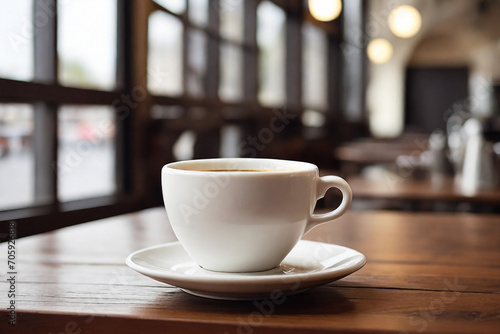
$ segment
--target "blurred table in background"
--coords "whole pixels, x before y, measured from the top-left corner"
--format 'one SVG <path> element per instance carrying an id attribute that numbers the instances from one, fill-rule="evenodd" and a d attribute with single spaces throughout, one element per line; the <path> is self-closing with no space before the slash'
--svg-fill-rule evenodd
<path id="1" fill-rule="evenodd" d="M 468 193 L 462 192 L 452 176 L 433 179 L 431 177 L 420 180 L 418 179 L 400 177 L 391 173 L 381 173 L 379 178 L 369 178 L 361 176 L 354 176 L 347 179 L 353 191 L 353 198 L 355 201 L 364 200 L 367 204 L 370 200 L 377 208 L 391 209 L 404 208 L 417 211 L 456 211 L 462 209 L 468 211 L 500 212 L 500 188 L 480 190 L 474 193 Z"/>
<path id="2" fill-rule="evenodd" d="M 429 149 L 428 144 L 428 135 L 407 134 L 399 138 L 393 139 L 385 139 L 363 138 L 350 142 L 345 143 L 338 147 L 334 152 L 334 157 L 340 162 L 341 168 L 341 174 L 346 175 L 359 174 L 363 167 L 369 166 L 375 164 L 394 164 L 398 156 L 417 156 Z"/>

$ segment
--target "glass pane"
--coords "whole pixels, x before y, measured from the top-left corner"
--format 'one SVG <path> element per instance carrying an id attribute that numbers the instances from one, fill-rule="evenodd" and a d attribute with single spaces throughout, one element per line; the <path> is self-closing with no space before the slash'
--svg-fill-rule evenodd
<path id="1" fill-rule="evenodd" d="M 243 31 L 243 0 L 223 0 L 218 2 L 217 9 L 220 20 L 220 34 L 223 38 L 234 41 L 238 42 L 242 42 L 244 34 Z"/>
<path id="2" fill-rule="evenodd" d="M 285 15 L 284 11 L 275 5 L 268 1 L 264 1 L 258 6 L 257 13 L 257 41 L 259 49 L 259 84 L 258 99 L 264 105 L 281 105 L 285 103 Z"/>
<path id="3" fill-rule="evenodd" d="M 186 5 L 186 1 L 184 0 L 154 0 L 154 1 L 172 12 L 177 14 L 181 14 L 185 11 Z"/>
<path id="4" fill-rule="evenodd" d="M 34 124 L 33 113 L 33 106 L 24 104 L 0 104 L 0 210 L 30 205 L 34 202 L 34 158 L 32 145 L 32 137 Z"/>
<path id="5" fill-rule="evenodd" d="M 304 106 L 321 110 L 326 110 L 328 106 L 327 95 L 328 83 L 327 76 L 328 64 L 327 66 L 328 46 L 327 36 L 324 31 L 310 23 L 305 23 L 302 28 L 303 45 L 302 52 L 303 65 L 302 74 L 303 95 L 302 97 Z"/>
<path id="6" fill-rule="evenodd" d="M 326 118 L 324 113 L 313 110 L 306 110 L 302 113 L 301 120 L 303 125 L 309 127 L 320 127 L 324 125 L 326 121 Z"/>
<path id="7" fill-rule="evenodd" d="M 243 53 L 241 48 L 231 44 L 223 43 L 220 47 L 220 74 L 219 97 L 223 100 L 232 101 L 242 100 L 242 75 L 243 70 L 242 63 Z"/>
<path id="8" fill-rule="evenodd" d="M 183 68 L 182 51 L 182 44 L 183 26 L 180 20 L 171 15 L 157 11 L 150 15 L 149 20 L 148 43 L 149 41 L 148 54 L 148 71 L 149 75 L 148 82 L 148 88 L 153 94 L 176 95 L 181 95 L 183 91 L 182 66 Z"/>
<path id="9" fill-rule="evenodd" d="M 240 157 L 240 148 L 242 132 L 239 126 L 233 125 L 228 125 L 221 128 L 221 139 L 220 156 L 225 158 Z"/>
<path id="10" fill-rule="evenodd" d="M 59 120 L 58 131 L 59 138 L 58 161 L 58 192 L 60 201 L 67 201 L 113 194 L 116 190 L 115 177 L 115 121 L 113 108 L 105 106 L 64 106 L 60 108 L 58 116 Z"/>
<path id="11" fill-rule="evenodd" d="M 188 68 L 187 87 L 189 95 L 196 97 L 203 97 L 205 92 L 204 87 L 204 81 L 206 70 L 206 59 L 207 37 L 205 33 L 195 29 L 191 29 L 189 33 L 187 62 L 188 60 Z"/>
<path id="12" fill-rule="evenodd" d="M 116 85 L 116 71 L 117 9 L 116 0 L 83 0 L 78 1 L 63 1 L 58 7 L 58 43 L 59 65 L 59 80 L 62 85 L 112 90 Z"/>
<path id="13" fill-rule="evenodd" d="M 174 157 L 178 160 L 188 160 L 193 158 L 194 154 L 194 146 L 196 142 L 196 134 L 193 130 L 189 130 L 182 133 L 182 134 L 176 142 L 173 147 Z"/>
<path id="14" fill-rule="evenodd" d="M 33 4 L 32 0 L 0 0 L 0 77 L 18 80 L 32 80 L 33 76 L 33 38 L 32 27 L 30 23 L 33 15 Z"/>
<path id="15" fill-rule="evenodd" d="M 208 22 L 208 0 L 189 0 L 189 18 L 191 21 L 193 23 L 200 26 L 206 26 Z"/>

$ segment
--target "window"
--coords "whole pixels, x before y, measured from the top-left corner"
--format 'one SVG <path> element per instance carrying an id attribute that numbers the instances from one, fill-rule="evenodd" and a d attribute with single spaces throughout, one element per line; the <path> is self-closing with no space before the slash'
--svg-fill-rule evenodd
<path id="1" fill-rule="evenodd" d="M 183 26 L 180 20 L 174 16 L 158 11 L 150 15 L 149 20 L 148 39 L 149 43 L 148 56 L 148 69 L 149 75 L 148 88 L 152 93 L 162 95 L 179 95 L 183 93 L 183 40 Z"/>
<path id="2" fill-rule="evenodd" d="M 127 173 L 125 147 L 128 135 L 122 130 L 130 124 L 120 103 L 127 92 L 117 88 L 127 86 L 122 72 L 125 56 L 119 48 L 123 46 L 124 26 L 118 23 L 124 18 L 125 6 L 116 0 L 64 1 L 15 1 L 1 0 L 0 5 L 0 46 L 2 50 L 0 57 L 0 161 L 0 219 L 19 219 L 23 221 L 21 235 L 34 233 L 63 225 L 127 210 L 117 198 L 126 199 L 129 195 L 125 179 Z M 98 213 L 88 208 L 108 208 L 107 212 Z M 71 214 L 75 218 L 65 222 Z"/>
<path id="3" fill-rule="evenodd" d="M 243 0 L 233 0 L 229 1 L 220 1 L 218 7 L 218 12 L 220 24 L 220 35 L 223 39 L 234 42 L 243 42 L 244 15 L 243 4 Z"/>
<path id="4" fill-rule="evenodd" d="M 30 205 L 35 202 L 34 193 L 34 169 L 33 134 L 34 125 L 33 112 L 33 106 L 29 104 L 22 104 L 12 103 L 10 104 L 0 104 L 0 210 Z"/>
<path id="5" fill-rule="evenodd" d="M 219 23 L 219 34 L 222 40 L 219 47 L 220 67 L 220 78 L 218 94 L 220 98 L 225 101 L 232 102 L 241 101 L 243 97 L 242 87 L 243 79 L 243 53 L 244 33 L 243 35 L 244 19 L 243 0 L 236 0 L 232 1 L 220 1 L 218 9 Z"/>
<path id="6" fill-rule="evenodd" d="M 2 50 L 0 58 L 0 77 L 3 78 L 28 81 L 33 79 L 33 35 L 30 31 L 30 20 L 33 10 L 33 4 L 32 0 L 20 0 L 16 1 L 4 0 L 0 0 L 0 37 L 0 50 Z"/>
<path id="7" fill-rule="evenodd" d="M 189 95 L 193 97 L 202 97 L 206 95 L 204 82 L 207 68 L 207 62 L 206 51 L 208 42 L 208 38 L 206 33 L 200 30 L 194 29 L 189 30 L 188 43 L 188 48 L 189 52 L 187 56 L 187 72 L 187 90 Z"/>
<path id="8" fill-rule="evenodd" d="M 238 101 L 242 99 L 243 61 L 243 53 L 242 48 L 229 43 L 222 43 L 220 46 L 220 78 L 219 95 L 222 100 L 229 101 Z"/>
<path id="9" fill-rule="evenodd" d="M 116 85 L 116 58 L 117 22 L 117 9 L 116 0 L 87 0 L 83 1 L 64 1 L 58 7 L 58 41 L 59 81 L 62 85 L 69 86 L 110 90 L 114 89 Z"/>
<path id="10" fill-rule="evenodd" d="M 179 159 L 266 155 L 259 146 L 251 147 L 248 138 L 258 138 L 259 132 L 280 111 L 290 106 L 307 119 L 309 111 L 323 116 L 329 110 L 327 88 L 330 82 L 326 74 L 329 65 L 327 32 L 305 21 L 304 10 L 284 2 L 249 0 L 90 0 L 70 1 L 0 0 L 0 33 L 8 38 L 0 38 L 0 214 L 0 220 L 15 219 L 25 222 L 24 235 L 146 207 L 161 204 L 159 172 L 165 163 Z M 293 34 L 302 30 L 302 42 L 297 44 Z M 287 128 L 272 136 L 287 136 Z M 36 33 L 30 33 L 25 24 L 36 28 Z M 299 59 L 303 64 L 290 75 Z M 297 133 L 298 118 L 290 131 Z"/>
<path id="11" fill-rule="evenodd" d="M 206 27 L 208 23 L 208 10 L 209 0 L 189 0 L 189 18 L 192 23 L 197 26 L 202 27 Z"/>
<path id="12" fill-rule="evenodd" d="M 162 6 L 166 9 L 172 12 L 177 14 L 181 14 L 185 11 L 186 5 L 186 1 L 184 0 L 153 0 L 157 3 Z"/>
<path id="13" fill-rule="evenodd" d="M 328 51 L 327 36 L 324 31 L 310 23 L 304 23 L 302 27 L 302 42 L 303 40 L 302 57 L 303 62 L 302 71 L 302 95 L 303 105 L 307 108 L 314 109 L 320 111 L 326 111 L 328 107 L 327 91 L 328 87 L 327 77 L 328 69 Z"/>
<path id="14" fill-rule="evenodd" d="M 272 106 L 279 106 L 285 104 L 285 21 L 286 17 L 283 10 L 269 1 L 264 1 L 259 4 L 257 15 L 257 40 L 259 48 L 259 91 L 258 96 L 259 100 L 263 105 Z"/>
<path id="15" fill-rule="evenodd" d="M 314 127 L 320 127 L 324 125 L 325 121 L 325 114 L 328 109 L 328 79 L 327 75 L 328 71 L 328 47 L 327 34 L 321 29 L 310 23 L 307 22 L 302 25 L 302 39 L 303 43 L 302 54 L 303 67 L 302 65 L 302 102 L 305 110 L 302 116 L 302 122 L 305 126 Z"/>
<path id="16" fill-rule="evenodd" d="M 116 189 L 114 174 L 116 149 L 115 148 L 115 123 L 113 110 L 108 106 L 92 106 L 64 105 L 59 108 L 58 117 L 58 195 L 61 202 L 85 198 L 108 195 L 112 195 Z"/>

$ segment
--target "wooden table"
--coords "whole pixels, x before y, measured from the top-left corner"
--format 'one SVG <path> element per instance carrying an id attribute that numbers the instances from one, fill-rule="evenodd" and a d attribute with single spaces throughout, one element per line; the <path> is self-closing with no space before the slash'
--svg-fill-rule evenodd
<path id="1" fill-rule="evenodd" d="M 341 170 L 344 175 L 358 174 L 364 167 L 375 164 L 380 164 L 393 165 L 398 157 L 403 155 L 408 156 L 418 156 L 423 152 L 429 149 L 428 139 L 428 135 L 410 134 L 406 134 L 399 138 L 390 139 L 360 138 L 354 141 L 344 143 L 334 150 L 333 155 L 341 164 Z"/>
<path id="2" fill-rule="evenodd" d="M 472 193 L 463 192 L 451 176 L 433 180 L 429 178 L 421 180 L 417 180 L 410 178 L 403 178 L 387 173 L 377 179 L 369 179 L 359 176 L 347 178 L 347 180 L 353 191 L 354 199 L 384 200 L 411 203 L 413 208 L 420 210 L 437 203 L 467 203 L 491 211 L 498 212 L 500 208 L 500 188 L 482 190 Z"/>
<path id="3" fill-rule="evenodd" d="M 191 296 L 174 287 L 154 281 L 135 272 L 124 265 L 125 257 L 134 250 L 175 240 L 162 207 L 71 227 L 52 232 L 16 240 L 15 298 L 7 298 L 7 244 L 0 245 L 1 294 L 0 299 L 0 333 L 281 333 L 308 333 L 331 332 L 369 333 L 374 332 L 401 333 L 500 333 L 500 215 L 410 213 L 392 212 L 350 212 L 334 223 L 319 226 L 308 234 L 305 238 L 343 245 L 359 250 L 367 256 L 368 262 L 364 268 L 343 279 L 298 295 L 287 297 L 284 303 L 268 308 L 269 312 L 263 313 L 256 302 L 217 301 Z M 17 326 L 8 325 L 7 308 L 11 300 L 15 300 Z"/>
<path id="4" fill-rule="evenodd" d="M 448 177 L 443 179 L 438 182 L 433 182 L 430 178 L 422 180 L 407 179 L 398 177 L 391 177 L 376 179 L 370 179 L 359 177 L 347 178 L 356 197 L 361 198 L 374 198 L 385 199 L 408 200 L 423 200 L 440 201 L 481 203 L 496 204 L 500 205 L 500 188 L 480 190 L 473 193 L 467 193 L 460 190 L 455 183 L 452 177 Z"/>

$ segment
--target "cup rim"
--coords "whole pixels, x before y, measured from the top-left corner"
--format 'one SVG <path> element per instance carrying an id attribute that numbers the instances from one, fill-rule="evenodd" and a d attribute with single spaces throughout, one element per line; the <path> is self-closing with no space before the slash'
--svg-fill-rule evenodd
<path id="1" fill-rule="evenodd" d="M 197 159 L 177 161 L 169 163 L 163 166 L 162 171 L 171 173 L 190 174 L 202 175 L 203 174 L 213 175 L 221 172 L 216 170 L 219 168 L 225 172 L 234 175 L 270 175 L 287 174 L 303 172 L 311 172 L 319 170 L 317 166 L 308 162 L 281 159 L 263 158 L 211 158 L 209 159 Z M 210 167 L 204 167 L 208 170 L 200 169 L 196 169 L 196 166 L 212 166 Z M 246 167 L 258 163 L 261 167 L 256 166 L 252 168 Z M 236 169 L 247 169 L 243 171 L 239 171 Z M 248 169 L 256 169 L 255 171 L 249 171 Z M 233 167 L 235 165 L 241 168 Z M 284 166 L 279 168 L 276 166 Z"/>

